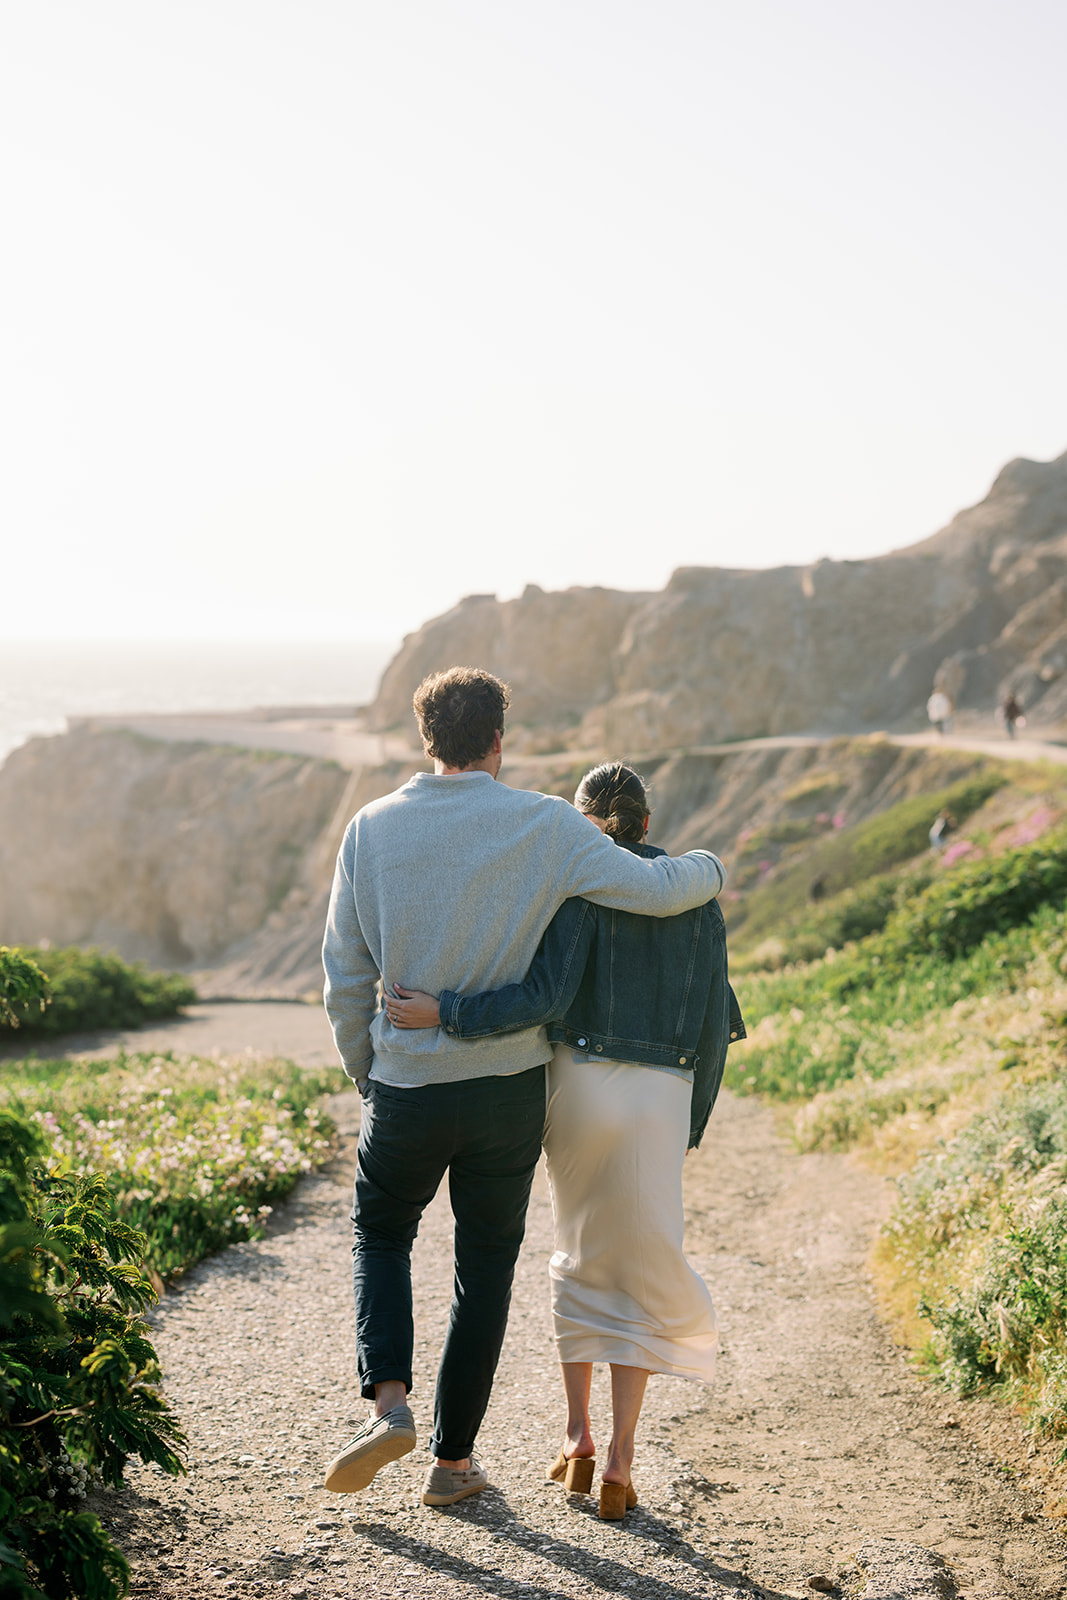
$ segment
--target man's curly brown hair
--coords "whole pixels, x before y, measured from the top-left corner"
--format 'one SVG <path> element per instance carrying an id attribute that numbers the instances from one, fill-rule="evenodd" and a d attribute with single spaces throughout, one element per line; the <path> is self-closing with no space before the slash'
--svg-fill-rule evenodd
<path id="1" fill-rule="evenodd" d="M 463 769 L 483 759 L 490 753 L 495 733 L 504 731 L 504 717 L 510 703 L 508 687 L 489 672 L 475 667 L 455 667 L 428 675 L 414 692 L 413 704 L 427 755 L 440 761 L 447 767 Z"/>

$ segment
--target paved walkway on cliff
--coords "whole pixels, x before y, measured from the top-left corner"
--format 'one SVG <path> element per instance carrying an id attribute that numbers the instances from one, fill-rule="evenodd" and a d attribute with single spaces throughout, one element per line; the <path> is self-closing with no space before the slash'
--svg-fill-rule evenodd
<path id="1" fill-rule="evenodd" d="M 361 718 L 345 712 L 287 714 L 268 710 L 247 712 L 122 714 L 69 719 L 69 725 L 122 729 L 165 742 L 217 744 L 273 751 L 335 761 L 347 770 L 398 760 L 421 759 L 421 751 L 412 749 L 407 741 L 393 734 L 368 733 Z"/>
<path id="2" fill-rule="evenodd" d="M 85 719 L 95 726 L 123 727 L 147 737 L 180 742 L 204 742 L 258 748 L 331 760 L 348 769 L 390 761 L 421 760 L 422 752 L 398 734 L 367 733 L 360 718 L 332 713 L 317 716 L 311 711 L 295 716 L 225 713 L 177 715 L 151 714 Z M 909 734 L 801 734 L 772 736 L 688 748 L 687 755 L 727 755 L 762 749 L 796 748 L 829 743 L 840 737 L 884 737 L 903 747 L 942 747 L 973 751 L 1003 759 L 1067 763 L 1067 745 L 1034 738 L 1011 739 L 993 726 L 941 736 L 931 729 Z M 593 750 L 534 756 L 506 753 L 506 764 L 537 768 L 603 758 L 603 751 Z"/>
<path id="3" fill-rule="evenodd" d="M 134 1463 L 126 1490 L 96 1503 L 134 1563 L 134 1594 L 161 1599 L 283 1594 L 292 1600 L 513 1595 L 539 1600 L 675 1600 L 802 1596 L 811 1575 L 874 1597 L 1048 1600 L 1065 1593 L 1063 1523 L 1044 1516 L 1045 1498 L 1020 1452 L 1007 1473 L 994 1460 L 1011 1446 L 1011 1419 L 926 1390 L 891 1344 L 874 1311 L 862 1264 L 889 1197 L 883 1182 L 846 1157 L 795 1154 L 762 1104 L 723 1095 L 703 1147 L 685 1166 L 689 1253 L 714 1291 L 724 1344 L 715 1390 L 653 1378 L 634 1468 L 642 1506 L 621 1525 L 599 1523 L 593 1500 L 567 1497 L 541 1480 L 559 1441 L 560 1409 L 545 1286 L 552 1219 L 543 1175 L 536 1186 L 499 1379 L 480 1443 L 493 1487 L 445 1512 L 421 1507 L 422 1450 L 384 1471 L 365 1495 L 333 1498 L 321 1488 L 322 1469 L 364 1410 L 354 1386 L 347 1216 L 360 1100 L 352 1091 L 334 1099 L 343 1145 L 331 1169 L 306 1181 L 260 1242 L 235 1247 L 194 1269 L 153 1316 L 168 1391 L 191 1437 L 190 1477 L 176 1483 Z M 199 1005 L 190 1021 L 121 1036 L 126 1047 L 235 1050 L 260 1045 L 317 1064 L 329 1050 L 325 1019 L 317 1006 Z M 440 1196 L 426 1216 L 414 1257 L 418 1343 L 413 1407 L 424 1439 L 450 1291 L 451 1218 Z M 603 1440 L 608 1399 L 600 1377 L 594 1407 Z"/>

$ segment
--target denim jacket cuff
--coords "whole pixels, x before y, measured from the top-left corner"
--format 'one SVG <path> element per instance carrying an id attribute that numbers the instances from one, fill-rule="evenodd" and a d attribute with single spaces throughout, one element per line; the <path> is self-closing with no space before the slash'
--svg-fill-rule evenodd
<path id="1" fill-rule="evenodd" d="M 453 1037 L 460 1037 L 458 1010 L 461 997 L 458 992 L 444 990 L 439 998 L 439 1010 L 440 1024 L 445 1033 Z"/>

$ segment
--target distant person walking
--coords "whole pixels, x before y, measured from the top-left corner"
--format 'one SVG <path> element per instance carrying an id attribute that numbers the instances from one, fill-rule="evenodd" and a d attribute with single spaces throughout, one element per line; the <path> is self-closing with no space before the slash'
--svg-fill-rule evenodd
<path id="1" fill-rule="evenodd" d="M 1026 723 L 1022 708 L 1013 693 L 1009 692 L 1000 708 L 1000 714 L 1009 737 L 1014 740 L 1017 726 L 1025 728 Z"/>
<path id="2" fill-rule="evenodd" d="M 935 689 L 928 699 L 926 707 L 928 718 L 939 734 L 943 736 L 952 730 L 953 703 L 943 691 Z"/>
<path id="3" fill-rule="evenodd" d="M 938 813 L 929 831 L 929 841 L 930 849 L 935 853 L 940 853 L 944 847 L 948 835 L 956 827 L 956 821 L 951 812 L 943 810 Z"/>

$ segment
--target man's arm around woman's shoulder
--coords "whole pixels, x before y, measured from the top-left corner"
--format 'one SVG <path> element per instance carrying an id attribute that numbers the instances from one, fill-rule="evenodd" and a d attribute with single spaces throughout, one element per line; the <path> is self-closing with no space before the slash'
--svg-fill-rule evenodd
<path id="1" fill-rule="evenodd" d="M 617 845 L 565 802 L 556 812 L 557 846 L 565 878 L 564 892 L 569 896 L 581 896 L 603 905 L 623 910 L 657 916 L 670 916 L 701 906 L 720 893 L 727 881 L 726 869 L 717 856 L 707 850 L 696 850 L 679 857 L 660 856 L 646 860 Z"/>

